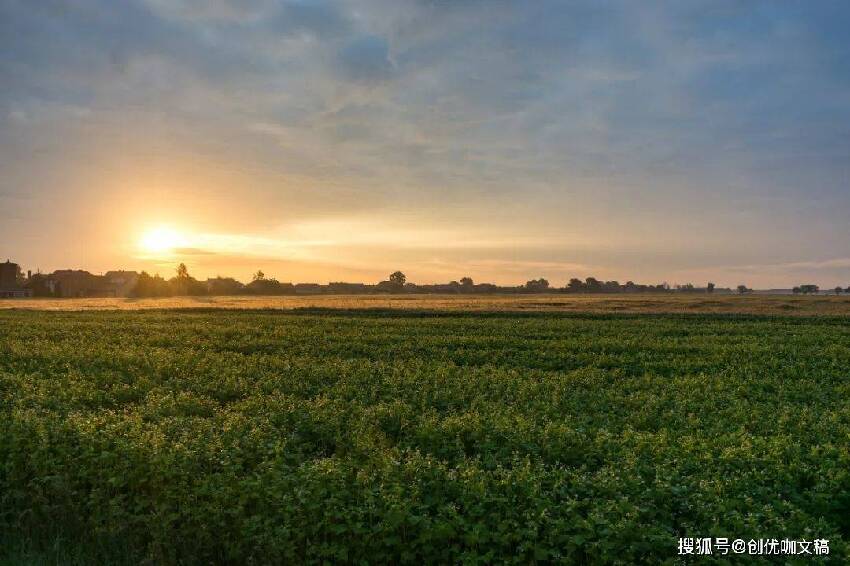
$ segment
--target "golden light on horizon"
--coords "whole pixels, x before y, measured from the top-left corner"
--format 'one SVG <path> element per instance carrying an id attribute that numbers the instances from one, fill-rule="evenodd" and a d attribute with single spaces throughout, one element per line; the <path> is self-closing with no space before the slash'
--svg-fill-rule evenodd
<path id="1" fill-rule="evenodd" d="M 139 240 L 139 248 L 146 253 L 153 255 L 171 255 L 177 248 L 186 246 L 186 238 L 178 231 L 169 227 L 161 226 L 146 231 Z"/>

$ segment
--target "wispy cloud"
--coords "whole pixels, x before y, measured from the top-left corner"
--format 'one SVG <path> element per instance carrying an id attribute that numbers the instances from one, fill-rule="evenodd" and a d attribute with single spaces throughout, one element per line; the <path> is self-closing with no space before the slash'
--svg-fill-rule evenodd
<path id="1" fill-rule="evenodd" d="M 83 223 L 94 197 L 133 198 L 132 192 L 149 192 L 139 213 L 203 211 L 204 240 L 183 247 L 215 253 L 325 261 L 341 248 L 375 249 L 371 257 L 395 262 L 401 250 L 470 263 L 495 255 L 518 266 L 541 260 L 623 273 L 640 268 L 658 279 L 696 264 L 777 265 L 764 271 L 844 269 L 846 265 L 802 266 L 798 258 L 848 255 L 850 199 L 845 183 L 850 173 L 850 44 L 844 26 L 850 7 L 838 1 L 795 6 L 732 2 L 631 2 L 347 0 L 245 0 L 82 0 L 68 4 L 11 1 L 0 2 L 0 165 L 6 186 L 22 187 L 33 201 L 5 199 L 5 215 L 30 218 L 64 202 L 41 226 L 6 228 L 0 222 L 0 238 L 28 241 L 20 253 L 51 262 L 68 217 Z M 115 257 L 109 239 L 98 233 L 71 252 L 104 262 Z M 381 221 L 339 222 L 339 213 L 371 215 Z M 104 232 L 121 233 L 121 221 L 106 217 Z M 419 224 L 393 221 L 401 212 Z M 508 264 L 491 269 L 513 274 Z"/>

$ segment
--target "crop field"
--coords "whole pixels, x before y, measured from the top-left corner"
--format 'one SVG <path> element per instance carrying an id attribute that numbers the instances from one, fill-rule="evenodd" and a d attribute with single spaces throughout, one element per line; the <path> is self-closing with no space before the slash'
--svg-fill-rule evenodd
<path id="1" fill-rule="evenodd" d="M 371 309 L 278 311 L 272 310 L 0 311 L 0 564 L 412 563 L 677 563 L 678 537 L 829 539 L 830 556 L 803 559 L 802 563 L 850 561 L 850 319 L 840 315 L 847 302 L 809 303 L 812 298 L 782 297 L 755 314 L 704 312 L 675 305 L 658 312 L 544 312 Z M 826 308 L 820 317 L 785 311 L 780 300 L 804 309 Z M 568 301 L 564 297 L 537 298 L 541 302 Z"/>
<path id="2" fill-rule="evenodd" d="M 0 299 L 0 309 L 77 311 L 190 309 L 269 310 L 338 309 L 381 309 L 495 312 L 659 313 L 698 313 L 765 314 L 806 316 L 819 315 L 850 315 L 850 296 L 822 295 L 805 296 L 757 294 L 753 295 L 703 294 L 553 294 L 475 295 L 464 294 L 442 295 L 414 294 L 388 295 L 326 295 L 268 296 L 214 296 L 158 298 Z"/>

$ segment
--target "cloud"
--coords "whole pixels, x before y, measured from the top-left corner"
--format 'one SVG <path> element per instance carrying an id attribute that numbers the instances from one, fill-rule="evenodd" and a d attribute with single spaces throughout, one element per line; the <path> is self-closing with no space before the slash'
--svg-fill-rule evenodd
<path id="1" fill-rule="evenodd" d="M 386 79 L 390 77 L 394 68 L 389 58 L 388 44 L 385 39 L 374 36 L 357 37 L 348 43 L 340 50 L 339 61 L 342 72 L 344 76 L 356 81 L 373 81 Z"/>
<path id="2" fill-rule="evenodd" d="M 256 215 L 268 226 L 325 220 L 337 212 L 411 213 L 433 205 L 419 250 L 430 236 L 447 248 L 481 249 L 518 243 L 517 265 L 552 250 L 551 242 L 596 241 L 598 250 L 642 248 L 633 263 L 671 270 L 671 248 L 692 263 L 792 263 L 801 257 L 846 256 L 850 239 L 848 177 L 850 173 L 850 43 L 841 25 L 850 14 L 844 2 L 783 6 L 733 2 L 564 2 L 361 0 L 214 0 L 81 0 L 73 3 L 0 1 L 0 168 L 45 207 L 78 186 L 122 191 L 106 176 L 119 169 L 129 179 L 143 174 L 164 186 L 162 199 L 212 201 L 224 195 L 261 204 L 241 221 L 243 233 L 256 235 Z M 240 182 L 212 192 L 209 176 L 221 170 L 237 172 Z M 172 169 L 199 156 L 206 169 L 175 181 Z M 454 215 L 458 228 L 446 239 L 437 219 Z M 82 164 L 97 154 L 97 173 Z M 392 239 L 367 245 L 397 246 Z"/>
<path id="3" fill-rule="evenodd" d="M 175 255 L 184 256 L 212 255 L 216 255 L 217 252 L 210 250 L 200 248 L 188 247 L 182 247 L 176 248 L 172 251 Z"/>

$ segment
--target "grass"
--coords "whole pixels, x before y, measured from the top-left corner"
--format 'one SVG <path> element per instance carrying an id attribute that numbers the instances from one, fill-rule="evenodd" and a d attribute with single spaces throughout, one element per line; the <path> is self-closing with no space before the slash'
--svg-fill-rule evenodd
<path id="1" fill-rule="evenodd" d="M 467 312 L 399 310 L 234 311 L 209 309 L 192 311 L 88 312 L 0 311 L 0 542 L 0 563 L 378 563 L 463 562 L 675 563 L 677 537 L 829 539 L 832 561 L 847 562 L 850 527 L 850 331 L 846 317 L 724 314 L 664 314 Z"/>

